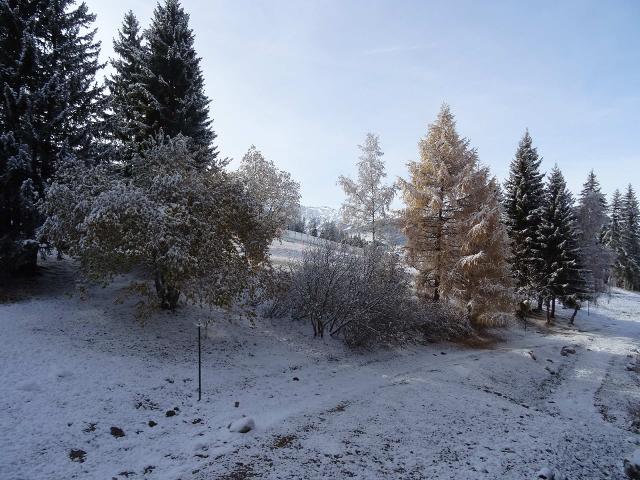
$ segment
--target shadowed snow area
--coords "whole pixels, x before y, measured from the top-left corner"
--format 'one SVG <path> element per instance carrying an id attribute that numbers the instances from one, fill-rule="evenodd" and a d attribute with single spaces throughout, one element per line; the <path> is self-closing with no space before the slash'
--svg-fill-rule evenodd
<path id="1" fill-rule="evenodd" d="M 491 349 L 473 349 L 452 345 L 413 346 L 406 349 L 371 353 L 350 353 L 339 341 L 314 339 L 307 325 L 286 321 L 232 319 L 194 307 L 182 307 L 175 313 L 155 313 L 142 327 L 133 316 L 133 300 L 115 301 L 125 284 L 117 282 L 107 288 L 92 287 L 82 296 L 74 285 L 75 271 L 70 263 L 50 261 L 32 297 L 0 305 L 0 431 L 0 479 L 92 479 L 129 478 L 174 479 L 252 478 L 529 479 L 546 466 L 572 479 L 625 479 L 622 461 L 640 442 L 630 423 L 629 403 L 640 403 L 640 374 L 626 366 L 636 360 L 640 329 L 640 296 L 617 290 L 597 306 L 578 314 L 575 327 L 567 326 L 565 311 L 550 330 L 538 324 L 497 332 L 504 338 Z M 203 400 L 197 401 L 197 331 L 193 323 L 208 316 L 217 318 L 203 344 Z M 560 354 L 563 346 L 572 347 L 576 353 Z"/>

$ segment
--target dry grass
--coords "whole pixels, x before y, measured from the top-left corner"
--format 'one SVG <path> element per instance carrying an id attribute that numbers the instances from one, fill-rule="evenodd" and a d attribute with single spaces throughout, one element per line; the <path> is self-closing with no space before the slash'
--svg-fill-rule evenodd
<path id="1" fill-rule="evenodd" d="M 627 407 L 627 411 L 629 415 L 630 419 L 630 428 L 635 432 L 640 433 L 640 402 L 630 402 Z"/>
<path id="2" fill-rule="evenodd" d="M 298 438 L 294 435 L 285 435 L 283 436 L 276 436 L 273 443 L 271 447 L 273 449 L 277 449 L 286 448 L 292 445 L 292 443 Z"/>
<path id="3" fill-rule="evenodd" d="M 347 403 L 343 402 L 341 402 L 336 406 L 328 410 L 328 413 L 334 413 L 341 412 L 345 411 L 345 410 L 348 405 Z"/>

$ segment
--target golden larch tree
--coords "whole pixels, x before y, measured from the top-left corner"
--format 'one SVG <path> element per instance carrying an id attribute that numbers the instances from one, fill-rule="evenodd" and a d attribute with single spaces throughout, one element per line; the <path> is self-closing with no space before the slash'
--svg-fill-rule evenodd
<path id="1" fill-rule="evenodd" d="M 422 298 L 434 301 L 451 301 L 466 308 L 473 320 L 483 324 L 496 324 L 511 307 L 510 278 L 507 264 L 508 242 L 505 229 L 501 221 L 500 191 L 496 180 L 490 177 L 489 170 L 479 165 L 477 154 L 468 141 L 457 133 L 454 117 L 446 103 L 441 109 L 435 122 L 429 126 L 427 135 L 419 143 L 420 160 L 408 164 L 410 179 L 400 181 L 406 206 L 403 212 L 404 231 L 407 237 L 407 259 L 418 272 L 416 285 L 418 293 Z"/>

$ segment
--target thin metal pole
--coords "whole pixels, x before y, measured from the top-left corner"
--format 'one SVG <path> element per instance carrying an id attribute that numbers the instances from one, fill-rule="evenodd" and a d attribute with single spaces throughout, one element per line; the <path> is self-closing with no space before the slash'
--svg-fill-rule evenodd
<path id="1" fill-rule="evenodd" d="M 198 401 L 202 400 L 201 399 L 201 327 L 202 326 L 198 325 Z"/>

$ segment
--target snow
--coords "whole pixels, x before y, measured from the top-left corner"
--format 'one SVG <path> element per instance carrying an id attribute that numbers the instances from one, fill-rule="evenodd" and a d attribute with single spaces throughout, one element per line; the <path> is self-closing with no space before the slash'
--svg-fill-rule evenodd
<path id="1" fill-rule="evenodd" d="M 319 221 L 320 224 L 332 221 L 337 223 L 341 221 L 341 215 L 339 210 L 335 208 L 327 206 L 301 206 L 301 215 L 308 220 L 315 218 Z"/>
<path id="2" fill-rule="evenodd" d="M 282 320 L 232 318 L 230 322 L 219 313 L 185 305 L 175 313 L 157 312 L 142 325 L 134 318 L 135 299 L 116 301 L 126 283 L 123 279 L 106 288 L 90 287 L 83 293 L 74 288 L 76 270 L 70 262 L 51 260 L 39 282 L 21 301 L 0 305 L 0 382 L 0 476 L 4 479 L 80 478 L 84 479 L 137 478 L 160 479 L 264 478 L 515 479 L 534 478 L 543 467 L 572 479 L 625 478 L 623 462 L 639 447 L 640 436 L 629 429 L 628 403 L 640 403 L 640 375 L 624 367 L 637 353 L 640 332 L 640 295 L 617 290 L 595 307 L 580 312 L 573 327 L 567 324 L 568 309 L 550 330 L 540 322 L 497 332 L 501 340 L 482 350 L 447 343 L 365 353 L 350 352 L 338 340 L 313 338 L 306 324 Z M 197 402 L 197 321 L 215 317 L 203 345 L 203 399 Z M 229 424 L 254 419 L 255 426 L 247 435 L 229 431 Z M 560 355 L 564 346 L 576 349 L 576 354 Z M 112 436 L 111 427 L 122 429 L 124 437 Z"/>
<path id="3" fill-rule="evenodd" d="M 255 421 L 250 417 L 243 417 L 232 422 L 228 426 L 229 432 L 247 433 L 255 428 Z"/>

